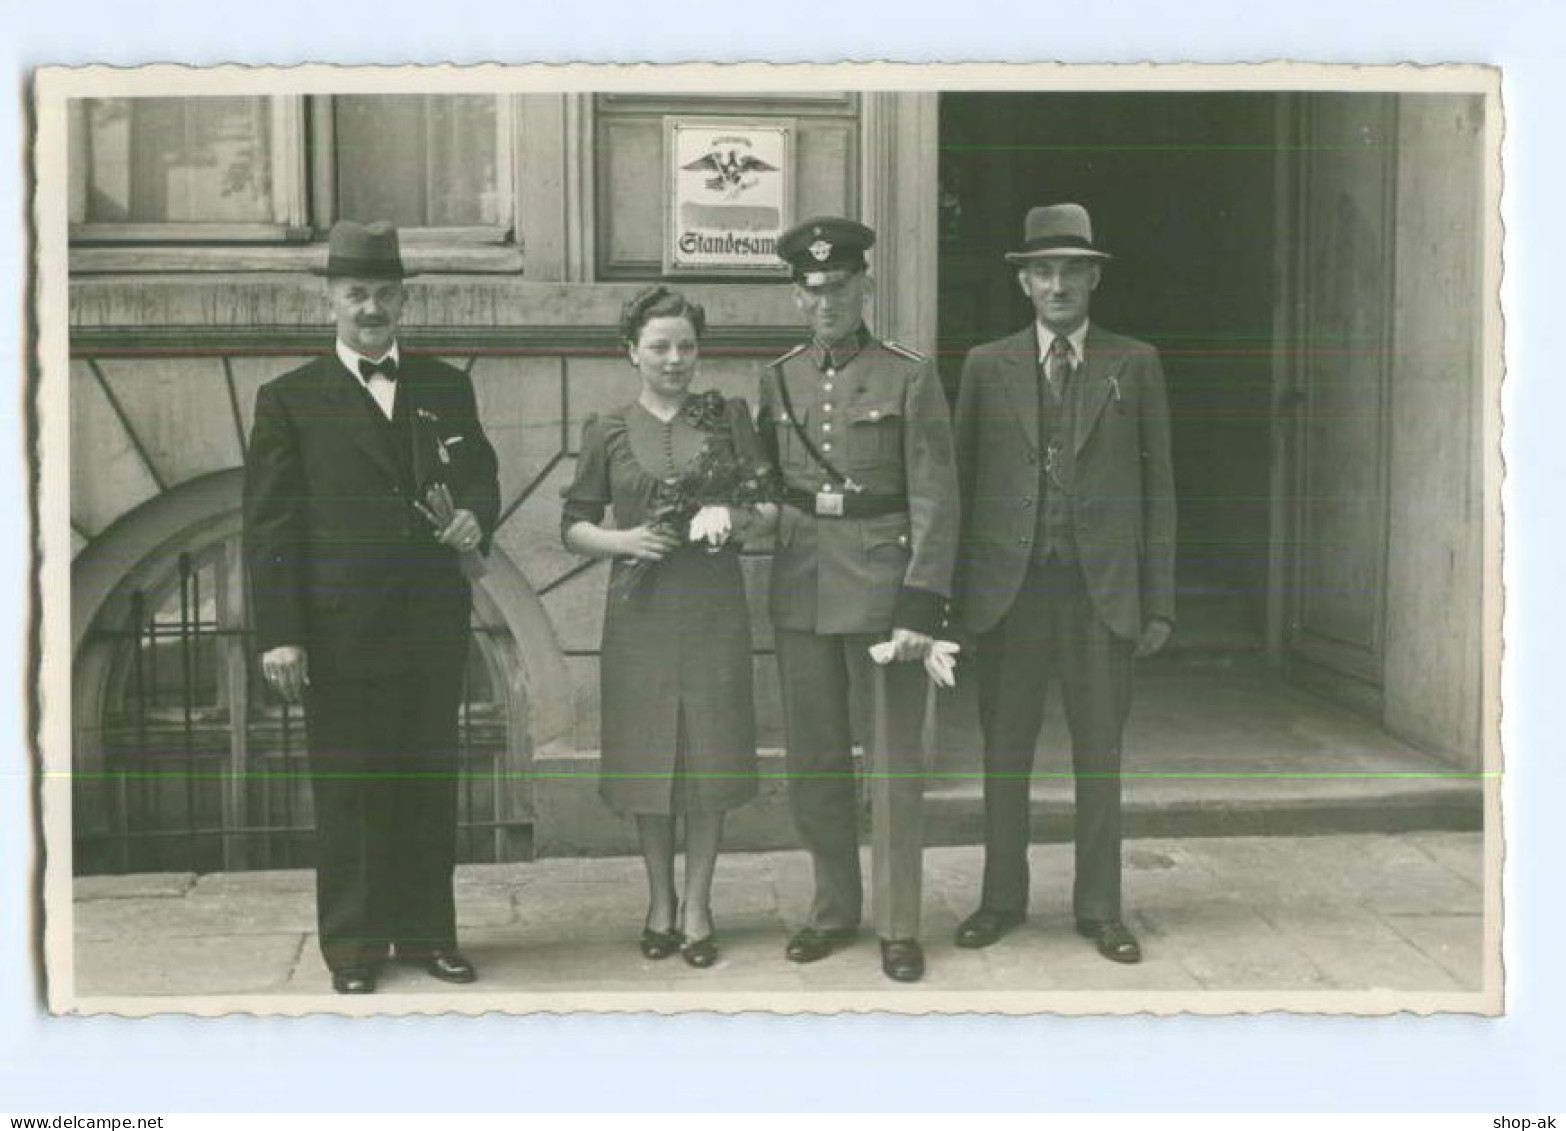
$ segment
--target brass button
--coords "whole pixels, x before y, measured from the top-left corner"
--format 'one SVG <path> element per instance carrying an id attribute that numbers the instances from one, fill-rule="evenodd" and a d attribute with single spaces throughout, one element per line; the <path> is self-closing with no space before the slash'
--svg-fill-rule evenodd
<path id="1" fill-rule="evenodd" d="M 822 405 L 823 412 L 831 413 L 833 407 L 831 403 L 827 402 Z"/>
<path id="2" fill-rule="evenodd" d="M 832 449 L 832 445 L 830 441 L 824 441 L 822 445 L 821 445 L 824 452 L 830 452 Z"/>
<path id="3" fill-rule="evenodd" d="M 1025 507 L 1031 507 L 1034 502 L 1033 498 L 1029 497 L 1022 498 L 1022 505 Z"/>
<path id="4" fill-rule="evenodd" d="M 824 422 L 822 425 L 823 432 L 830 432 L 832 427 L 831 422 Z"/>

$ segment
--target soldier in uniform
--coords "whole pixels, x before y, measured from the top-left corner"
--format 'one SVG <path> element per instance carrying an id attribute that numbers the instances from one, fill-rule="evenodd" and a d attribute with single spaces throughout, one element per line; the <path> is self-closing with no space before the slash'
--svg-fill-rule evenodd
<path id="1" fill-rule="evenodd" d="M 813 337 L 767 366 L 759 391 L 759 430 L 785 485 L 770 590 L 782 691 L 791 805 L 797 829 L 814 862 L 815 894 L 806 924 L 787 943 L 787 958 L 803 964 L 823 959 L 853 939 L 860 925 L 863 902 L 850 719 L 859 710 L 871 798 L 874 920 L 887 977 L 909 983 L 923 977 L 924 956 L 918 940 L 921 890 L 924 674 L 920 663 L 895 662 L 877 672 L 867 652 L 873 644 L 890 639 L 897 661 L 919 660 L 928 652 L 948 599 L 958 531 L 957 482 L 947 404 L 933 363 L 910 349 L 873 337 L 862 318 L 873 285 L 865 255 L 876 237 L 867 226 L 840 217 L 807 220 L 780 236 L 777 253 L 792 267 L 795 297 Z M 873 700 L 876 732 L 866 716 Z"/>

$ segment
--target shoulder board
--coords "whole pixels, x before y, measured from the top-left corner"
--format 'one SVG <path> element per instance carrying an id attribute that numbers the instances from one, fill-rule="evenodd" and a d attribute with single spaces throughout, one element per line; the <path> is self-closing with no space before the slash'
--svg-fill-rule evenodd
<path id="1" fill-rule="evenodd" d="M 777 366 L 799 355 L 809 348 L 809 342 L 797 345 L 782 355 L 767 363 L 768 367 L 772 367 Z"/>
<path id="2" fill-rule="evenodd" d="M 913 361 L 922 362 L 928 360 L 924 355 L 913 349 L 889 339 L 884 339 L 881 343 L 884 348 L 891 352 Z"/>

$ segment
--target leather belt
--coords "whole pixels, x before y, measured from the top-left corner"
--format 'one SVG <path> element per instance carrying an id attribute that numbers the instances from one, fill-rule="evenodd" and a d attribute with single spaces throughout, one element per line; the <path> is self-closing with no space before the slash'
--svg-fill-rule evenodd
<path id="1" fill-rule="evenodd" d="M 785 488 L 782 493 L 784 502 L 810 515 L 826 518 L 868 518 L 908 511 L 907 499 L 900 495 L 857 493 L 834 493 L 831 497 L 835 501 L 832 511 L 825 511 L 817 504 L 821 496 L 792 488 Z M 838 510 L 836 503 L 842 504 Z"/>

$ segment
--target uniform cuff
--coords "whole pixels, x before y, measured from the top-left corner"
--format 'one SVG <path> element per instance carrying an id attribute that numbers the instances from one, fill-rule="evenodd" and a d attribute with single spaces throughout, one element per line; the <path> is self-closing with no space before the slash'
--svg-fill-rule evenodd
<path id="1" fill-rule="evenodd" d="M 904 586 L 900 589 L 894 605 L 892 623 L 895 628 L 901 628 L 933 636 L 940 629 L 945 598 L 940 594 L 932 591 Z"/>

